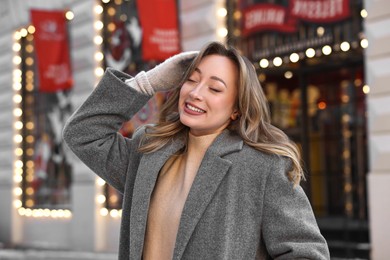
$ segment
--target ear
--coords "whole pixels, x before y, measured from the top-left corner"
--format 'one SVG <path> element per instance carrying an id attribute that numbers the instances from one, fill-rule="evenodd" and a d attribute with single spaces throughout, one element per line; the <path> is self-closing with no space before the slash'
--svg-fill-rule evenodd
<path id="1" fill-rule="evenodd" d="M 234 120 L 233 121 L 237 119 L 239 116 L 239 112 L 236 110 L 235 109 L 233 113 L 232 113 L 230 118 L 232 119 L 230 120 Z"/>

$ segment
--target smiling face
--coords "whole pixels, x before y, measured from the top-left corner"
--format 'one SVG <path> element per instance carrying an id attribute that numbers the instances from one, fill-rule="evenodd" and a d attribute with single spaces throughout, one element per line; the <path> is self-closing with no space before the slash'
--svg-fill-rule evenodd
<path id="1" fill-rule="evenodd" d="M 232 60 L 224 56 L 213 54 L 204 57 L 194 71 L 183 85 L 180 92 L 178 107 L 181 123 L 189 127 L 192 135 L 206 135 L 220 132 L 228 126 L 231 121 L 236 119 L 238 114 L 236 107 L 237 93 L 238 75 L 238 71 L 237 67 Z"/>

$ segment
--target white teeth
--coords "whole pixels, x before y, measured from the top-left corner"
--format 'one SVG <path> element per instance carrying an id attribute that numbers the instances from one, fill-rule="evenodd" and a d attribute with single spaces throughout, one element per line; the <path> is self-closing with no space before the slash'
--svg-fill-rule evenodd
<path id="1" fill-rule="evenodd" d="M 188 104 L 186 104 L 186 107 L 191 110 L 195 112 L 202 113 L 206 112 L 205 111 L 192 106 Z"/>

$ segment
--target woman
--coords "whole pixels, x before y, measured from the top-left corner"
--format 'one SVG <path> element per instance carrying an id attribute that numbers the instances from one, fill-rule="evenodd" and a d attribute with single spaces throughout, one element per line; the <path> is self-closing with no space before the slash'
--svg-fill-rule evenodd
<path id="1" fill-rule="evenodd" d="M 167 60 L 150 71 L 137 74 L 134 78 L 109 68 L 95 90 L 68 122 L 64 130 L 64 139 L 79 158 L 111 185 L 124 194 L 119 255 L 120 259 L 330 259 L 326 242 L 320 233 L 308 200 L 299 184 L 302 177 L 299 155 L 296 147 L 283 132 L 271 125 L 266 101 L 252 64 L 233 48 L 212 42 L 200 51 L 179 54 Z M 158 91 L 173 90 L 173 93 L 164 106 L 156 125 L 143 127 L 137 130 L 130 140 L 117 133 L 122 123 L 128 120 Z"/>

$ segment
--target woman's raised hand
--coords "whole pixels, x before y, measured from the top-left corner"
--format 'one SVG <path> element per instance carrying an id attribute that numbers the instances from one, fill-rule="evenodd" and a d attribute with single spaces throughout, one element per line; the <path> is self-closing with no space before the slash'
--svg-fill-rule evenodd
<path id="1" fill-rule="evenodd" d="M 152 69 L 146 72 L 147 78 L 151 86 L 155 92 L 160 91 L 167 91 L 178 87 L 181 82 L 183 78 L 184 74 L 192 62 L 199 52 L 197 51 L 191 51 L 189 52 L 183 52 L 179 54 L 173 56 L 169 58 Z"/>

